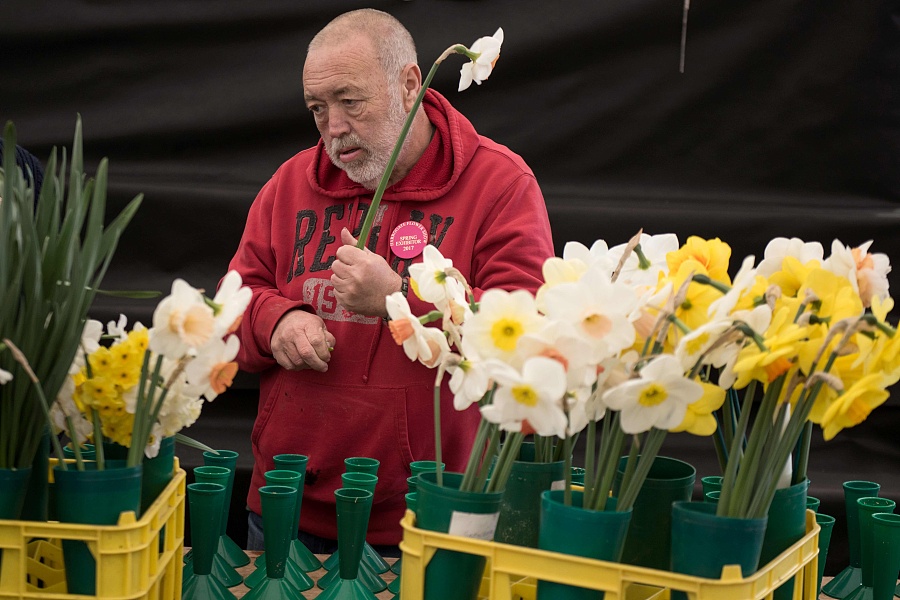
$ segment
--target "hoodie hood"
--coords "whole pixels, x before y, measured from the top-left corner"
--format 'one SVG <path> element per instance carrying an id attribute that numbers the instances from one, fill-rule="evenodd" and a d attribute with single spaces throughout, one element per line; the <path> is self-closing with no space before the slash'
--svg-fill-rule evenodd
<path id="1" fill-rule="evenodd" d="M 383 199 L 397 201 L 429 201 L 441 197 L 451 189 L 470 162 L 481 141 L 471 122 L 459 112 L 438 92 L 428 88 L 421 103 L 426 115 L 435 128 L 435 132 L 428 147 L 409 173 L 401 180 L 385 190 Z M 325 150 L 321 137 L 315 149 L 315 156 L 306 173 L 312 189 L 323 195 L 334 198 L 348 198 L 373 195 L 372 191 L 349 179 L 345 172 L 333 165 Z"/>

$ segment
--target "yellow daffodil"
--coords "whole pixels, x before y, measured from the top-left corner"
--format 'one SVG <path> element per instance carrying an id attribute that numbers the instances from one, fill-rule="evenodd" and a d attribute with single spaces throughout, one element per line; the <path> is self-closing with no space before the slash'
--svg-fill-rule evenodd
<path id="1" fill-rule="evenodd" d="M 755 379 L 767 384 L 789 371 L 795 365 L 799 343 L 807 337 L 808 329 L 793 322 L 789 309 L 781 308 L 773 316 L 772 322 L 764 337 L 765 350 L 760 349 L 755 343 L 748 343 L 740 352 L 733 369 L 737 377 L 733 387 L 740 389 L 746 386 L 751 380 Z"/>
<path id="2" fill-rule="evenodd" d="M 824 254 L 824 248 L 820 242 L 805 242 L 798 238 L 791 238 L 775 237 L 768 243 L 764 251 L 764 259 L 759 263 L 758 271 L 761 276 L 767 277 L 781 270 L 784 259 L 790 256 L 804 265 L 812 261 L 821 264 Z"/>
<path id="3" fill-rule="evenodd" d="M 709 321 L 710 306 L 722 297 L 721 293 L 713 287 L 692 281 L 687 288 L 687 293 L 682 301 L 675 308 L 675 316 L 691 330 L 696 329 Z M 697 274 L 708 275 L 705 265 L 692 259 L 689 259 L 679 263 L 677 269 L 672 276 L 673 289 L 679 290 L 688 279 Z M 682 333 L 678 331 L 671 331 L 670 340 L 674 347 Z"/>
<path id="4" fill-rule="evenodd" d="M 712 279 L 727 284 L 731 283 L 728 271 L 731 250 L 730 246 L 717 238 L 708 240 L 692 235 L 681 248 L 667 255 L 667 260 L 669 273 L 678 272 L 683 262 L 694 261 L 703 266 L 703 273 L 708 275 Z"/>
<path id="5" fill-rule="evenodd" d="M 808 278 L 811 271 L 820 267 L 818 261 L 811 261 L 807 263 L 802 263 L 796 258 L 792 256 L 786 256 L 782 262 L 781 269 L 769 276 L 768 280 L 770 284 L 778 286 L 781 290 L 782 295 L 788 297 L 797 297 L 800 289 Z"/>
<path id="6" fill-rule="evenodd" d="M 873 409 L 884 403 L 890 395 L 884 388 L 890 383 L 882 373 L 873 373 L 861 379 L 834 400 L 823 415 L 821 424 L 825 441 L 830 440 L 838 433 L 845 428 L 856 426 L 866 419 Z"/>
<path id="7" fill-rule="evenodd" d="M 713 434 L 717 428 L 717 422 L 712 413 L 720 408 L 724 401 L 726 393 L 723 388 L 706 382 L 699 382 L 703 388 L 703 394 L 700 399 L 688 405 L 684 420 L 677 426 L 671 429 L 672 432 L 686 432 L 700 436 L 707 436 Z"/>

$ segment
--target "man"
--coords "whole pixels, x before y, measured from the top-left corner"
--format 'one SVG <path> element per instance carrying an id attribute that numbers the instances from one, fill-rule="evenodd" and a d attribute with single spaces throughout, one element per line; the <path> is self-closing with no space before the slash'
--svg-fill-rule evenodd
<path id="1" fill-rule="evenodd" d="M 379 459 L 380 467 L 367 540 L 374 545 L 398 545 L 410 461 L 434 458 L 432 401 L 435 371 L 410 361 L 393 341 L 386 322 L 385 296 L 398 291 L 408 292 L 408 265 L 420 260 L 426 242 L 434 245 L 457 266 L 478 293 L 489 287 L 537 289 L 543 261 L 554 254 L 546 208 L 532 172 L 517 154 L 483 137 L 439 94 L 429 89 L 393 171 L 365 251 L 354 246 L 368 206 L 422 83 L 412 37 L 400 23 L 384 12 L 366 9 L 340 15 L 311 40 L 303 72 L 304 98 L 322 137 L 316 146 L 289 159 L 263 188 L 250 209 L 246 230 L 229 268 L 238 270 L 254 293 L 239 332 L 242 343 L 238 359 L 242 369 L 261 372 L 261 401 L 252 436 L 255 465 L 249 497 L 251 549 L 260 543 L 259 488 L 277 453 L 298 453 L 310 456 L 300 521 L 301 538 L 313 552 L 333 552 L 336 533 L 334 490 L 340 487 L 345 457 L 362 456 Z M 447 471 L 463 471 L 479 417 L 476 409 L 456 413 L 444 382 L 443 449 Z M 433 308 L 408 293 L 411 309 L 419 315 Z M 399 244 L 399 230 L 422 234 L 414 243 Z"/>

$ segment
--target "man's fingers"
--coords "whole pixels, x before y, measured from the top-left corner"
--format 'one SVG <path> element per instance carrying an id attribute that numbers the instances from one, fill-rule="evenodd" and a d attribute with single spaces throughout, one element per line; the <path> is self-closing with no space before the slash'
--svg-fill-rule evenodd
<path id="1" fill-rule="evenodd" d="M 355 246 L 359 240 L 355 239 L 346 227 L 341 229 L 341 240 L 344 245 L 351 245 Z"/>

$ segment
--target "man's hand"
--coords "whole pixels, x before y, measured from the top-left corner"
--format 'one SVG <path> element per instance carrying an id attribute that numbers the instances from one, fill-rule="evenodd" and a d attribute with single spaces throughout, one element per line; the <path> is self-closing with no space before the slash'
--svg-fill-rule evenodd
<path id="1" fill-rule="evenodd" d="M 331 278 L 337 300 L 346 309 L 358 314 L 369 316 L 387 317 L 385 297 L 401 289 L 402 278 L 390 268 L 385 259 L 367 249 L 356 248 L 357 241 L 345 227 L 341 232 L 341 240 L 344 245 L 336 251 L 336 259 L 332 264 L 333 274 Z"/>
<path id="2" fill-rule="evenodd" d="M 288 370 L 312 369 L 322 372 L 327 371 L 328 365 L 335 342 L 335 338 L 327 329 L 323 320 L 316 315 L 300 310 L 292 310 L 284 315 L 277 324 L 271 339 L 271 348 L 275 359 L 279 365 Z"/>

